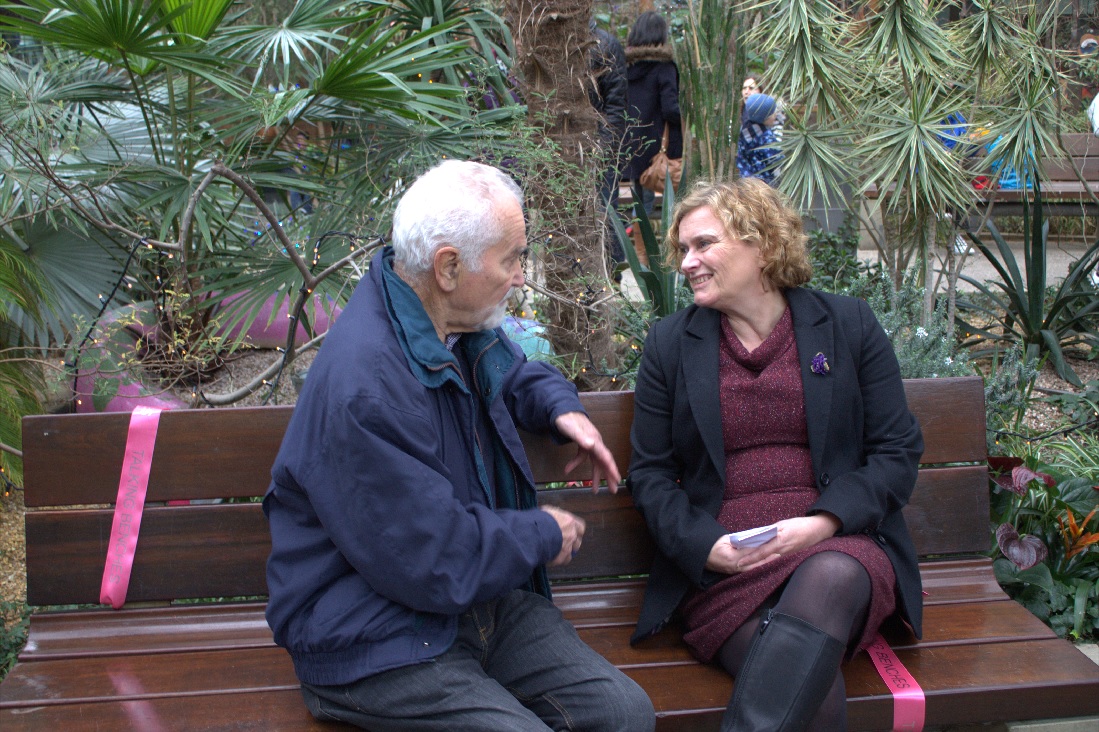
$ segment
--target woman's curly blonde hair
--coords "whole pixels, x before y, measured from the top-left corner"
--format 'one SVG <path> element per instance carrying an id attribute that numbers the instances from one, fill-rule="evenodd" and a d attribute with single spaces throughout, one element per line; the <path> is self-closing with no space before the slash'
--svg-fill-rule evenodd
<path id="1" fill-rule="evenodd" d="M 676 205 L 665 239 L 668 266 L 679 268 L 682 258 L 679 251 L 679 224 L 686 215 L 699 208 L 709 207 L 722 222 L 728 234 L 758 247 L 764 262 L 763 274 L 771 284 L 782 289 L 803 285 L 810 280 L 812 273 L 801 216 L 785 196 L 761 180 L 754 178 L 740 178 L 731 182 L 698 181 Z"/>

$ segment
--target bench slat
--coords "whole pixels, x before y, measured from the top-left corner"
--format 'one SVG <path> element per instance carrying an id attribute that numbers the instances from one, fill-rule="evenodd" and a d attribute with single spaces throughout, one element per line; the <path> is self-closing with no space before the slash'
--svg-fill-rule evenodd
<path id="1" fill-rule="evenodd" d="M 268 528 L 259 503 L 223 505 L 155 506 L 145 509 L 128 598 L 131 603 L 197 597 L 242 597 L 266 595 L 265 562 L 271 548 Z M 97 603 L 113 514 L 111 509 L 37 510 L 26 514 L 28 601 L 33 605 Z M 628 492 L 593 494 L 585 488 L 540 491 L 541 501 L 558 505 L 583 517 L 588 525 L 584 550 L 569 564 L 549 571 L 554 581 L 647 574 L 655 549 Z M 986 467 L 972 466 L 922 469 L 912 504 L 904 510 L 920 555 L 981 553 L 988 549 L 987 520 L 988 508 Z M 181 545 L 175 536 L 195 537 L 193 541 Z"/>
<path id="2" fill-rule="evenodd" d="M 148 507 L 144 511 L 128 594 L 128 603 L 198 597 L 233 597 L 267 595 L 265 564 L 271 549 L 267 524 L 259 504 Z M 27 543 L 28 603 L 34 605 L 97 603 L 113 518 L 111 509 L 28 512 L 25 518 Z M 193 537 L 193 541 L 181 545 L 179 536 Z"/>
<path id="3" fill-rule="evenodd" d="M 105 707 L 129 703 L 135 709 L 162 714 L 174 697 L 195 704 L 185 716 L 194 725 L 196 709 L 204 709 L 220 695 L 211 691 L 235 690 L 239 714 L 218 718 L 260 723 L 248 701 L 292 691 L 296 728 L 302 727 L 304 710 L 288 658 L 277 648 L 179 654 L 169 663 L 146 656 L 33 662 L 38 680 L 81 689 L 85 700 L 74 704 L 54 704 L 47 691 L 32 699 L 17 699 L 18 684 L 6 688 L 0 716 L 4 729 L 21 729 L 20 720 L 33 720 L 38 730 L 49 720 L 70 729 L 85 729 L 89 719 L 99 719 Z M 958 645 L 919 650 L 899 649 L 898 656 L 921 683 L 927 696 L 927 724 L 1027 719 L 1053 701 L 1064 716 L 1099 714 L 1099 668 L 1060 638 L 1012 643 Z M 658 710 L 688 708 L 702 712 L 691 720 L 691 728 L 702 729 L 713 723 L 706 710 L 719 714 L 732 688 L 732 681 L 723 671 L 689 661 L 623 669 L 646 689 Z M 880 729 L 891 721 L 892 700 L 866 654 L 862 654 L 844 667 L 852 729 Z M 685 668 L 691 668 L 691 683 L 682 683 Z M 660 724 L 660 730 L 681 728 L 670 722 Z M 983 670 L 978 676 L 971 671 L 976 666 Z M 110 714 L 127 714 L 123 708 Z"/>
<path id="4" fill-rule="evenodd" d="M 924 609 L 932 605 L 996 601 L 1008 597 L 995 579 L 991 558 L 986 557 L 976 558 L 926 561 L 919 564 L 924 593 Z"/>
<path id="5" fill-rule="evenodd" d="M 50 729 L 77 732 L 84 730 L 154 730 L 158 732 L 191 732 L 196 729 L 219 730 L 254 730 L 258 732 L 355 732 L 355 727 L 338 723 L 320 722 L 313 719 L 303 703 L 300 689 L 289 690 L 173 697 L 133 701 L 115 701 L 61 706 L 57 705 L 41 706 L 31 709 L 0 709 L 0 728 L 7 732 L 39 732 Z"/>
<path id="6" fill-rule="evenodd" d="M 1088 156 L 1099 157 L 1099 137 L 1086 133 L 1066 133 L 1062 135 L 1062 140 L 1066 152 L 1070 155 L 1076 157 L 1081 157 Z"/>
<path id="7" fill-rule="evenodd" d="M 1071 163 L 1063 160 L 1048 160 L 1043 164 L 1043 168 L 1050 181 L 1064 181 L 1079 185 L 1079 180 Z M 1085 157 L 1077 157 L 1075 161 L 1086 181 L 1099 181 L 1099 156 L 1093 151 L 1093 156 Z M 1099 184 L 1092 184 L 1098 189 Z"/>
<path id="8" fill-rule="evenodd" d="M 178 605 L 167 607 L 124 609 L 119 611 L 97 610 L 34 614 L 27 642 L 19 657 L 19 661 L 77 658 L 141 653 L 158 654 L 176 652 L 271 646 L 275 642 L 264 617 L 265 603 L 241 603 L 209 605 Z"/>
<path id="9" fill-rule="evenodd" d="M 970 462 L 984 462 L 986 458 L 984 393 L 982 380 L 978 377 L 953 377 L 937 379 L 911 379 L 904 382 L 906 396 L 909 407 L 923 428 L 925 449 L 920 463 L 927 464 Z"/>
<path id="10" fill-rule="evenodd" d="M 1099 715 L 1099 667 L 1064 640 L 1055 638 L 1015 643 L 994 643 L 898 651 L 897 656 L 923 687 L 926 695 L 928 724 L 944 723 L 957 724 L 1022 720 L 1048 717 L 1052 713 L 1064 717 Z M 852 728 L 888 729 L 892 720 L 892 703 L 890 697 L 882 694 L 885 687 L 867 654 L 860 654 L 845 669 Z M 875 719 L 865 719 L 863 699 L 875 702 L 866 706 L 865 712 L 874 711 Z"/>
<path id="11" fill-rule="evenodd" d="M 20 656 L 20 661 L 43 660 L 140 653 L 158 654 L 171 652 L 261 647 L 274 644 L 259 602 L 227 605 L 180 605 L 165 607 L 35 614 L 32 620 L 27 644 Z M 950 637 L 939 633 L 944 617 L 968 624 L 976 629 L 960 633 L 957 637 L 970 640 L 989 634 L 998 638 L 1003 632 L 1004 618 L 1015 617 L 1024 639 L 1053 632 L 1006 596 L 995 581 L 988 558 L 929 563 L 920 565 L 925 591 L 925 639 L 918 644 L 937 644 Z M 620 626 L 634 626 L 645 582 L 640 580 L 574 583 L 555 586 L 554 601 L 572 624 L 583 630 Z M 915 641 L 906 637 L 889 637 L 900 648 Z"/>
<path id="12" fill-rule="evenodd" d="M 148 502 L 175 500 L 262 496 L 270 481 L 270 470 L 293 408 L 292 406 L 168 411 L 161 415 L 147 495 Z M 117 494 L 129 419 L 128 413 L 103 414 L 27 416 L 23 422 L 25 484 L 24 495 L 27 507 L 114 503 Z"/>
<path id="13" fill-rule="evenodd" d="M 162 414 L 149 483 L 148 501 L 260 497 L 268 487 L 270 470 L 292 411 L 292 406 L 208 410 L 177 410 Z M 25 502 L 29 508 L 113 503 L 117 493 L 129 416 L 122 413 L 87 415 L 37 415 L 24 418 Z M 977 378 L 913 379 L 904 383 L 910 406 L 919 420 L 929 426 L 924 463 L 983 461 L 984 457 L 983 387 Z M 625 473 L 630 453 L 628 434 L 633 415 L 633 392 L 582 393 L 582 401 Z M 573 446 L 560 446 L 543 437 L 525 436 L 533 472 L 539 483 L 569 479 L 562 468 L 576 454 Z M 65 461 L 53 458 L 65 454 Z"/>

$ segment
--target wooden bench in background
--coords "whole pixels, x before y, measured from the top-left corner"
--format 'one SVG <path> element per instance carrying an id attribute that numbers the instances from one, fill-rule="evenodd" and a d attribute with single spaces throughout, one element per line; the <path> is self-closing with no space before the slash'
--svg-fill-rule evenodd
<path id="1" fill-rule="evenodd" d="M 128 602 L 123 610 L 71 608 L 96 602 L 112 519 L 111 503 L 117 491 L 128 422 L 127 414 L 34 416 L 24 420 L 28 601 L 35 607 L 25 651 L 0 688 L 0 730 L 323 730 L 341 727 L 313 721 L 303 704 L 288 655 L 274 644 L 263 616 L 269 533 L 258 502 L 168 506 L 160 503 L 180 499 L 243 499 L 262 495 L 292 407 L 173 411 L 162 416 Z M 918 641 L 904 631 L 886 635 L 927 694 L 927 727 L 978 722 L 1099 715 L 1099 668 L 999 589 L 986 554 L 990 542 L 982 383 L 978 378 L 906 381 L 908 399 L 924 430 L 926 446 L 918 487 L 906 513 L 919 552 L 925 589 L 925 637 Z M 582 514 L 588 525 L 584 549 L 572 564 L 554 571 L 555 600 L 588 643 L 640 683 L 654 700 L 661 730 L 716 730 L 733 683 L 726 673 L 695 662 L 673 629 L 633 649 L 628 644 L 653 546 L 627 492 L 594 494 L 579 488 L 542 491 L 542 500 Z M 889 729 L 893 700 L 865 653 L 845 665 L 851 730 Z M 628 461 L 633 402 L 631 393 L 584 394 L 584 402 L 623 468 Z M 538 481 L 560 481 L 572 449 L 531 438 L 527 446 Z M 179 600 L 220 598 L 198 603 Z"/>
<path id="2" fill-rule="evenodd" d="M 1075 133 L 1062 135 L 1062 140 L 1072 162 L 1065 159 L 1046 158 L 1041 161 L 1044 174 L 1041 190 L 1044 216 L 1099 216 L 1099 205 L 1091 193 L 1099 194 L 1099 136 Z M 1034 202 L 1034 190 L 1020 189 L 998 190 L 993 200 L 992 216 L 1022 216 L 1024 208 L 1024 201 Z M 1073 164 L 1078 168 L 1090 187 L 1090 193 L 1076 174 Z M 978 204 L 977 214 L 983 216 L 987 203 L 987 198 Z"/>
<path id="3" fill-rule="evenodd" d="M 1062 135 L 1062 141 L 1072 162 L 1064 158 L 1043 158 L 1041 163 L 1044 174 L 1041 184 L 1043 212 L 1046 217 L 1055 216 L 1099 216 L 1099 204 L 1091 194 L 1099 195 L 1099 137 L 1087 134 L 1072 133 Z M 1034 203 L 1034 189 L 1020 188 L 991 191 L 980 191 L 969 225 L 976 226 L 985 214 L 989 200 L 993 201 L 991 216 L 1022 216 L 1024 208 L 1024 201 Z M 874 200 L 881 194 L 877 187 L 872 187 L 863 194 L 865 199 Z M 1073 164 L 1078 167 L 1090 189 L 1081 182 L 1074 169 Z"/>

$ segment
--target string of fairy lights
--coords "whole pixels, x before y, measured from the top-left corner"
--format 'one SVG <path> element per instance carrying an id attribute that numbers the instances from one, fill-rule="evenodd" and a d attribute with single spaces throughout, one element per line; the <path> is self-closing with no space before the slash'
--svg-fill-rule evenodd
<path id="1" fill-rule="evenodd" d="M 369 248 L 385 245 L 385 237 L 378 235 L 364 237 L 342 231 L 330 230 L 317 237 L 313 248 L 309 268 L 312 275 L 319 264 L 321 245 L 328 239 L 337 237 L 347 241 L 350 250 L 354 251 L 357 245 L 369 239 L 369 243 L 362 246 Z M 280 365 L 273 378 L 262 383 L 269 388 L 262 401 L 263 405 L 267 405 L 278 391 L 281 379 L 287 364 L 285 359 L 280 359 Z M 304 309 L 298 313 L 294 312 L 288 313 L 289 322 L 288 328 L 289 334 L 296 334 L 300 319 L 300 314 L 304 313 Z M 304 297 L 308 297 L 312 292 L 304 282 L 297 292 Z M 277 348 L 278 353 L 285 353 L 285 348 Z M 368 221 L 373 222 L 375 217 L 370 217 Z M 206 401 L 205 396 L 200 394 L 200 398 Z M 311 330 L 306 323 L 306 331 Z"/>
<path id="2" fill-rule="evenodd" d="M 1092 417 L 1082 422 L 1062 428 L 1051 430 L 1037 434 L 1027 434 L 1009 430 L 999 430 L 987 429 L 988 433 L 994 435 L 996 444 L 999 445 L 999 438 L 1006 437 L 1020 439 L 1029 445 L 1058 437 L 1066 436 L 1090 428 L 1099 428 L 1099 417 Z"/>
<path id="3" fill-rule="evenodd" d="M 139 250 L 143 245 L 149 246 L 143 238 L 135 241 L 128 249 L 128 253 L 120 274 L 106 298 L 100 294 L 100 308 L 90 323 L 82 339 L 74 351 L 71 361 L 63 362 L 63 367 L 71 371 L 73 378 L 73 385 L 72 390 L 74 394 L 78 393 L 79 364 L 83 350 L 92 338 L 93 334 L 104 314 L 129 275 L 129 269 Z"/>

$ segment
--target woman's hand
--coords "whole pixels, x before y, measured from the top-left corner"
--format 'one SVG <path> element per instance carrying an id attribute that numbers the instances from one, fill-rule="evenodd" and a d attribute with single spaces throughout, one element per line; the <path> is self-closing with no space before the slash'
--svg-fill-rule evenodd
<path id="1" fill-rule="evenodd" d="M 717 539 L 710 552 L 705 566 L 707 570 L 730 575 L 742 572 L 741 565 L 745 556 L 755 551 L 755 549 L 737 549 L 730 542 L 727 535 Z"/>
<path id="2" fill-rule="evenodd" d="M 812 546 L 834 535 L 842 525 L 839 519 L 831 513 L 823 512 L 812 516 L 792 518 L 776 522 L 777 536 L 764 544 L 753 548 L 737 549 L 732 546 L 727 537 L 720 538 L 711 549 L 706 565 L 709 570 L 729 574 L 734 574 L 754 569 L 778 558 Z"/>

